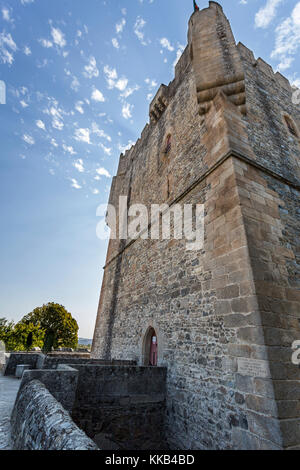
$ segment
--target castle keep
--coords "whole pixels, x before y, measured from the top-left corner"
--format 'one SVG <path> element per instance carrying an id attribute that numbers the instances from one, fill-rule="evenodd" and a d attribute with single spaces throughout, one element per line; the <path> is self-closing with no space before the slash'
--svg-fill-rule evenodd
<path id="1" fill-rule="evenodd" d="M 191 204 L 205 204 L 205 239 L 202 251 L 187 251 L 185 240 L 110 240 L 102 287 L 92 353 L 94 359 L 136 361 L 140 365 L 156 364 L 167 368 L 165 428 L 169 447 L 177 449 L 300 449 L 300 369 L 292 361 L 292 345 L 300 336 L 300 107 L 293 104 L 291 86 L 287 80 L 240 43 L 236 45 L 230 25 L 218 3 L 209 1 L 209 7 L 194 13 L 189 21 L 188 44 L 176 67 L 174 80 L 167 86 L 161 85 L 150 106 L 150 120 L 136 144 L 121 157 L 117 175 L 113 180 L 109 203 L 118 208 L 119 196 L 127 196 L 129 204 Z"/>

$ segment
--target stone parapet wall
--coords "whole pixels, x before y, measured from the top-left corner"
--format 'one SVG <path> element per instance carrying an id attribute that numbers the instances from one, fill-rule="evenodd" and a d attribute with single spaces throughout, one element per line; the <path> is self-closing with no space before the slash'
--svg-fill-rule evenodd
<path id="1" fill-rule="evenodd" d="M 166 368 L 134 367 L 83 366 L 73 365 L 79 371 L 79 376 L 75 402 L 72 416 L 77 425 L 99 444 L 103 450 L 109 450 L 106 446 L 108 441 L 116 449 L 139 450 L 164 449 L 168 448 L 165 437 L 165 400 Z"/>
<path id="2" fill-rule="evenodd" d="M 23 364 L 30 365 L 31 368 L 35 370 L 38 359 L 39 361 L 40 355 L 41 354 L 35 353 L 29 353 L 23 352 L 25 353 L 11 353 L 8 358 L 7 361 L 4 371 L 4 375 L 7 376 L 14 376 L 15 374 L 17 365 Z"/>
<path id="3" fill-rule="evenodd" d="M 21 382 L 19 394 L 21 393 L 23 388 L 32 381 L 37 380 L 43 384 L 53 396 L 66 410 L 71 412 L 74 404 L 78 379 L 78 371 L 64 364 L 60 370 L 32 370 L 24 371 Z"/>
<path id="4" fill-rule="evenodd" d="M 11 420 L 12 439 L 13 449 L 18 450 L 98 450 L 97 445 L 85 435 L 83 431 L 78 428 L 72 420 L 69 414 L 63 407 L 51 394 L 45 386 L 37 380 L 33 380 L 22 387 L 17 397 Z"/>
<path id="5" fill-rule="evenodd" d="M 137 363 L 132 360 L 112 360 L 110 361 L 102 359 L 90 359 L 90 354 L 74 353 L 51 353 L 47 355 L 40 353 L 35 353 L 26 352 L 22 353 L 12 353 L 8 355 L 4 369 L 4 375 L 9 376 L 14 376 L 16 371 L 16 367 L 22 364 L 29 365 L 31 370 L 40 370 L 44 369 L 49 370 L 56 370 L 60 364 L 79 364 L 83 365 L 87 364 L 102 365 L 116 365 L 123 366 L 129 365 L 133 366 Z"/>

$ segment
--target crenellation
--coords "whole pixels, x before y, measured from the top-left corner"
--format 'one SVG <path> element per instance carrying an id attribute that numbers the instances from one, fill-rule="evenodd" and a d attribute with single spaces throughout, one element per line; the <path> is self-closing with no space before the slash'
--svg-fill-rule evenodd
<path id="1" fill-rule="evenodd" d="M 184 74 L 191 61 L 190 52 L 189 46 L 186 46 L 186 47 L 178 61 L 176 65 L 175 66 L 175 82 L 177 83 L 184 79 Z"/>
<path id="2" fill-rule="evenodd" d="M 261 58 L 259 57 L 256 62 L 256 66 L 260 68 L 260 70 L 272 80 L 276 79 L 275 78 L 274 75 L 275 75 L 272 67 L 266 62 Z"/>
<path id="3" fill-rule="evenodd" d="M 167 107 L 169 103 L 169 89 L 166 85 L 162 84 L 158 90 L 155 96 L 150 104 L 149 111 L 150 120 L 152 123 L 156 123 L 160 118 L 163 113 Z"/>
<path id="4" fill-rule="evenodd" d="M 254 63 L 256 59 L 255 58 L 253 51 L 251 50 L 246 46 L 242 43 L 240 41 L 237 45 L 237 47 L 242 57 L 246 58 L 249 62 L 253 62 Z"/>
<path id="5" fill-rule="evenodd" d="M 292 88 L 291 89 L 291 85 L 288 79 L 281 74 L 281 73 L 277 71 L 275 74 L 275 77 L 278 82 L 279 83 L 281 87 L 285 88 L 288 92 L 291 92 Z"/>

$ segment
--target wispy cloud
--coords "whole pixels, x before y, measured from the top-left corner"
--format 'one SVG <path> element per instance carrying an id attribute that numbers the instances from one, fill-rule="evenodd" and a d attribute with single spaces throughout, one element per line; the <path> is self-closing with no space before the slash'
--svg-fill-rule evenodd
<path id="1" fill-rule="evenodd" d="M 300 2 L 298 2 L 292 11 L 291 15 L 287 18 L 277 27 L 275 31 L 276 35 L 275 47 L 270 56 L 274 59 L 279 59 L 280 61 L 278 68 L 281 70 L 285 70 L 289 68 L 293 62 L 298 51 L 300 46 Z"/>
<path id="2" fill-rule="evenodd" d="M 256 14 L 255 17 L 255 26 L 259 28 L 267 28 L 276 15 L 278 6 L 284 1 L 282 0 L 267 0 L 267 3 L 262 7 L 260 9 Z"/>
<path id="3" fill-rule="evenodd" d="M 96 170 L 97 175 L 102 176 L 104 176 L 108 178 L 112 178 L 111 177 L 110 173 L 104 168 L 102 167 L 98 168 Z"/>
<path id="4" fill-rule="evenodd" d="M 27 134 L 24 134 L 22 138 L 24 141 L 25 142 L 30 145 L 34 145 L 35 143 L 35 141 L 33 137 Z"/>
<path id="5" fill-rule="evenodd" d="M 90 130 L 87 128 L 78 128 L 80 129 L 76 129 L 75 132 L 74 137 L 77 141 L 86 143 L 90 144 Z"/>
<path id="6" fill-rule="evenodd" d="M 97 67 L 97 63 L 95 57 L 93 56 L 92 55 L 89 59 L 89 64 L 84 67 L 84 71 L 83 73 L 85 77 L 91 79 L 94 77 L 98 77 L 99 75 L 99 71 Z"/>
<path id="7" fill-rule="evenodd" d="M 95 87 L 92 93 L 91 98 L 91 99 L 97 102 L 105 102 L 105 100 L 104 96 L 102 92 L 96 88 Z"/>
<path id="8" fill-rule="evenodd" d="M 17 51 L 17 46 L 12 37 L 10 33 L 6 33 L 4 30 L 0 35 L 0 58 L 2 63 L 11 65 L 14 61 L 14 57 L 13 53 Z"/>
<path id="9" fill-rule="evenodd" d="M 144 28 L 146 24 L 146 22 L 141 16 L 137 17 L 134 27 L 134 32 L 137 37 L 141 43 L 142 45 L 146 46 L 147 44 L 147 43 L 144 38 L 145 36 L 144 32 Z"/>

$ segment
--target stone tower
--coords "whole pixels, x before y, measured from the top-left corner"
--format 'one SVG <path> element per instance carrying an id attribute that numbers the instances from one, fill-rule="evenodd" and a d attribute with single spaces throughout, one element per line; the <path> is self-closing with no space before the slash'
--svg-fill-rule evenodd
<path id="1" fill-rule="evenodd" d="M 194 13 L 189 21 L 188 44 L 176 67 L 174 80 L 167 86 L 161 85 L 150 106 L 150 120 L 136 144 L 120 158 L 118 172 L 112 183 L 110 202 L 118 209 L 119 196 L 127 196 L 129 204 L 205 204 L 205 241 L 202 251 L 186 251 L 185 240 L 110 240 L 93 343 L 94 358 L 136 359 L 139 365 L 148 365 L 151 335 L 157 338 L 158 364 L 168 367 L 166 430 L 171 449 L 300 449 L 300 369 L 292 361 L 292 343 L 300 338 L 300 108 L 292 103 L 292 88 L 287 80 L 240 43 L 236 45 L 230 25 L 218 3 L 209 1 L 209 7 Z"/>

